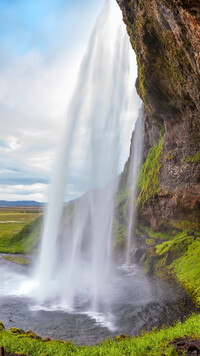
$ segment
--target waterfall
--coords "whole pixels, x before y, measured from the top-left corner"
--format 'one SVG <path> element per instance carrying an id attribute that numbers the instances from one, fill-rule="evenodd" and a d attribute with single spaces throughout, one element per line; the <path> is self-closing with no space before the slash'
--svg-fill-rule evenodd
<path id="1" fill-rule="evenodd" d="M 47 302 L 52 299 L 61 306 L 73 310 L 84 305 L 87 310 L 98 312 L 103 308 L 109 312 L 112 262 L 112 224 L 115 198 L 117 190 L 120 157 L 122 153 L 121 146 L 123 139 L 124 126 L 130 93 L 128 89 L 130 57 L 130 45 L 126 30 L 121 18 L 121 13 L 114 1 L 107 0 L 97 22 L 89 42 L 88 48 L 80 70 L 78 83 L 68 112 L 66 129 L 62 140 L 52 176 L 49 202 L 46 214 L 37 277 L 39 288 L 37 294 L 40 301 Z M 71 181 L 71 171 L 76 168 L 76 174 L 82 178 L 82 188 L 87 193 L 69 205 L 64 207 L 64 200 Z M 112 16 L 118 17 L 117 26 L 112 26 Z M 74 167 L 78 157 L 80 168 Z"/>
<path id="2" fill-rule="evenodd" d="M 142 157 L 143 139 L 142 128 L 143 106 L 139 112 L 138 118 L 136 122 L 135 128 L 133 134 L 131 147 L 130 154 L 130 158 L 128 178 L 129 195 L 128 214 L 128 221 L 127 238 L 126 255 L 126 259 L 125 263 L 128 267 L 131 261 L 130 261 L 132 253 L 132 239 L 134 232 L 135 212 L 136 190 L 137 178 L 138 172 L 141 162 Z"/>

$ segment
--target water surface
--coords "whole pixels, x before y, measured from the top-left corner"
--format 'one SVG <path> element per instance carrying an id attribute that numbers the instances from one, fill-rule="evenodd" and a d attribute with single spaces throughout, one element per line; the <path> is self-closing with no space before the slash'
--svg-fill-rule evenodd
<path id="1" fill-rule="evenodd" d="M 174 321 L 183 316 L 188 305 L 184 306 L 184 299 L 183 295 L 178 293 L 174 288 L 168 285 L 147 277 L 143 274 L 141 268 L 134 264 L 127 269 L 126 266 L 118 267 L 110 281 L 110 286 L 108 298 L 112 299 L 112 304 L 109 311 L 105 309 L 105 299 L 102 303 L 102 310 L 98 313 L 93 313 L 86 298 L 84 299 L 77 297 L 73 310 L 69 311 L 59 299 L 50 299 L 44 303 L 40 303 L 34 293 L 25 291 L 25 286 L 30 286 L 33 281 L 31 268 L 16 265 L 1 258 L 0 263 L 1 286 L 0 287 L 0 320 L 4 323 L 6 328 L 17 327 L 26 330 L 30 329 L 43 337 L 49 337 L 53 339 L 73 340 L 79 344 L 91 344 L 110 337 L 114 337 L 122 333 L 134 335 L 144 329 L 148 330 L 152 327 L 173 324 Z"/>

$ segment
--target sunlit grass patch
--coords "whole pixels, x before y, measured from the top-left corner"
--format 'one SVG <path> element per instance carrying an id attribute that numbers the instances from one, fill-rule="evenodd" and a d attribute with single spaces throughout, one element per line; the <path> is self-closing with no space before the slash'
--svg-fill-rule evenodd
<path id="1" fill-rule="evenodd" d="M 16 248 L 16 250 L 14 245 L 12 246 L 12 250 L 10 250 L 11 246 L 11 240 L 13 244 L 14 243 L 13 238 L 14 240 L 14 236 L 19 234 L 27 224 L 31 222 L 42 215 L 42 211 L 37 209 L 33 209 L 26 210 L 25 208 L 7 209 L 2 209 L 1 207 L 0 212 L 0 252 L 11 253 L 18 253 L 18 248 Z"/>
<path id="2" fill-rule="evenodd" d="M 143 332 L 141 336 L 127 338 L 110 339 L 92 346 L 77 346 L 74 344 L 69 342 L 55 341 L 46 341 L 42 339 L 35 334 L 30 332 L 24 335 L 20 332 L 6 331 L 2 328 L 0 332 L 0 345 L 4 346 L 6 351 L 12 353 L 16 352 L 35 356 L 44 355 L 49 356 L 56 355 L 60 356 L 64 355 L 97 356 L 118 356 L 127 355 L 131 356 L 172 355 L 180 355 L 170 343 L 172 341 L 177 338 L 184 337 L 185 335 L 199 339 L 200 339 L 200 315 L 196 314 L 192 314 L 185 323 L 178 322 L 173 326 L 171 327 L 153 330 L 147 333 Z"/>
<path id="3" fill-rule="evenodd" d="M 0 252 L 5 253 L 11 253 L 17 254 L 15 253 L 25 254 L 30 253 L 37 244 L 41 231 L 42 220 L 42 216 L 39 216 L 39 217 L 27 224 L 27 223 L 20 229 L 21 230 L 12 234 L 11 233 L 2 235 L 0 238 Z"/>
<path id="4" fill-rule="evenodd" d="M 197 231 L 185 230 L 178 233 L 173 237 L 173 239 L 158 242 L 156 239 L 156 246 L 149 248 L 146 255 L 147 257 L 145 263 L 145 271 L 149 273 L 152 270 L 154 274 L 161 276 L 161 277 L 170 273 L 171 277 L 175 278 L 178 283 L 183 286 L 186 291 L 191 295 L 196 305 L 200 307 L 200 235 Z"/>
<path id="5" fill-rule="evenodd" d="M 175 274 L 178 281 L 189 293 L 193 298 L 197 306 L 200 307 L 200 236 L 194 242 L 189 245 L 187 250 L 184 255 L 177 259 L 171 264 L 170 268 L 172 268 Z"/>

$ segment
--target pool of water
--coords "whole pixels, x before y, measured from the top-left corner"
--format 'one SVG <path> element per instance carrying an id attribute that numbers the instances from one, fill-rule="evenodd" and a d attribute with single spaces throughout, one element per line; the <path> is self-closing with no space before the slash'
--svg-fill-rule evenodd
<path id="1" fill-rule="evenodd" d="M 23 286 L 32 283 L 32 277 L 33 273 L 30 267 L 19 266 L 0 258 L 0 274 L 1 278 L 0 291 L 0 319 L 4 324 L 6 328 L 17 327 L 26 330 L 31 330 L 44 337 L 49 337 L 53 339 L 72 340 L 79 344 L 92 344 L 107 338 L 116 336 L 123 333 L 133 335 L 137 334 L 143 329 L 148 330 L 152 327 L 173 324 L 174 321 L 186 315 L 193 307 L 191 302 L 176 288 L 144 275 L 140 267 L 135 264 L 129 267 L 121 266 L 117 268 L 110 281 L 110 288 L 108 298 L 111 303 L 105 309 L 105 301 L 102 300 L 102 305 L 98 313 L 91 310 L 87 299 L 77 298 L 75 305 L 73 310 L 67 310 L 58 299 L 45 301 L 45 303 L 38 300 L 36 295 L 26 294 Z"/>

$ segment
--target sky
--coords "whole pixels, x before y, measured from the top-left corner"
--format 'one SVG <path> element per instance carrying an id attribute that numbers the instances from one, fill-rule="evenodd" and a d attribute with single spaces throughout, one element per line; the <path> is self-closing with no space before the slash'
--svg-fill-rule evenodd
<path id="1" fill-rule="evenodd" d="M 0 200 L 29 200 L 46 201 L 51 172 L 56 152 L 56 148 L 60 139 L 66 119 L 67 109 L 77 81 L 79 69 L 91 32 L 105 0 L 0 0 L 0 123 L 1 127 L 0 134 Z M 71 192 L 71 199 L 79 193 L 75 191 L 72 183 Z"/>

